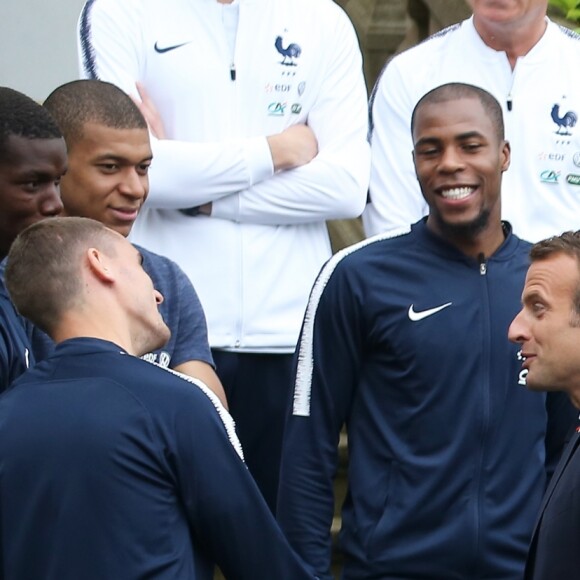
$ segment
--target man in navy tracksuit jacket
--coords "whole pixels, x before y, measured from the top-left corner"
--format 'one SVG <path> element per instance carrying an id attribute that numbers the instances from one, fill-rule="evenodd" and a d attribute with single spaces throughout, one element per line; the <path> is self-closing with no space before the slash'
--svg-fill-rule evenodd
<path id="1" fill-rule="evenodd" d="M 16 313 L 2 281 L 3 277 L 4 259 L 14 238 L 25 227 L 40 220 L 57 215 L 62 211 L 63 206 L 60 198 L 59 187 L 60 180 L 67 168 L 66 146 L 59 127 L 43 107 L 27 96 L 7 87 L 0 87 L 0 391 L 6 389 L 10 383 L 34 362 L 30 342 L 25 330 L 24 323 Z"/>
<path id="2" fill-rule="evenodd" d="M 8 257 L 6 284 L 17 308 L 59 343 L 51 356 L 22 375 L 0 398 L 0 578 L 7 580 L 39 579 L 48 580 L 156 579 L 211 580 L 216 562 L 227 578 L 252 580 L 271 578 L 290 580 L 314 579 L 288 545 L 245 466 L 232 419 L 216 397 L 202 382 L 137 358 L 166 342 L 169 331 L 157 308 L 163 299 L 143 269 L 139 252 L 125 238 L 96 221 L 80 218 L 53 218 L 29 227 L 15 240 Z"/>
<path id="3" fill-rule="evenodd" d="M 518 308 L 528 261 L 529 244 L 512 235 L 510 224 L 500 222 L 500 177 L 509 164 L 509 145 L 504 141 L 500 107 L 488 93 L 467 85 L 452 84 L 432 91 L 416 107 L 413 123 L 415 167 L 431 215 L 406 230 L 378 236 L 341 252 L 328 262 L 313 288 L 301 335 L 292 412 L 286 430 L 277 517 L 292 545 L 323 579 L 330 579 L 330 527 L 334 510 L 332 484 L 337 465 L 337 448 L 341 427 L 346 423 L 349 450 L 348 491 L 342 510 L 341 548 L 345 555 L 344 579 L 521 580 L 531 530 L 547 480 L 574 419 L 574 411 L 564 399 L 526 391 L 515 348 L 507 339 L 507 329 Z"/>

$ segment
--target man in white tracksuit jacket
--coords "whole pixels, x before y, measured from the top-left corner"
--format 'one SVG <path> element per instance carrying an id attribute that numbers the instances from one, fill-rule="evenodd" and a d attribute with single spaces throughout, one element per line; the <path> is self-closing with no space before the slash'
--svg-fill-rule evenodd
<path id="1" fill-rule="evenodd" d="M 108 80 L 136 96 L 135 82 L 139 82 L 159 113 L 167 139 L 153 140 L 154 161 L 150 172 L 151 186 L 148 202 L 133 230 L 132 240 L 177 262 L 192 280 L 205 310 L 214 357 L 250 468 L 271 508 L 275 505 L 284 406 L 291 390 L 292 357 L 310 289 L 319 270 L 331 253 L 324 220 L 359 216 L 365 205 L 370 159 L 367 141 L 367 107 L 360 52 L 352 25 L 342 10 L 330 0 L 88 0 L 80 17 L 79 48 L 83 76 Z"/>
<path id="2" fill-rule="evenodd" d="M 462 82 L 476 85 L 490 92 L 502 105 L 506 129 L 512 152 L 511 166 L 504 176 L 502 187 L 502 218 L 508 220 L 519 237 L 531 241 L 536 241 L 580 226 L 580 104 L 580 35 L 557 25 L 546 18 L 547 0 L 532 0 L 493 3 L 486 0 L 468 0 L 474 14 L 471 18 L 444 30 L 396 57 L 387 65 L 375 87 L 372 100 L 372 164 L 369 203 L 363 216 L 367 236 L 413 223 L 427 214 L 427 206 L 421 194 L 413 167 L 409 126 L 411 113 L 418 100 L 429 90 L 447 82 Z"/>

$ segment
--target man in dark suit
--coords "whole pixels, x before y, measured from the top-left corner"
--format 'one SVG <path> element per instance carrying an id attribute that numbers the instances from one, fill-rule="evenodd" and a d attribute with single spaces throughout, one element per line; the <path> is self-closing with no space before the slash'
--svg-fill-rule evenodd
<path id="1" fill-rule="evenodd" d="M 527 388 L 534 390 L 560 390 L 567 393 L 575 407 L 580 408 L 580 231 L 570 232 L 539 242 L 533 246 L 530 255 L 532 263 L 527 274 L 522 300 L 523 307 L 510 326 L 509 339 L 520 344 L 523 372 L 527 372 Z M 524 576 L 528 580 L 548 580 L 579 577 L 580 565 L 580 470 L 579 436 L 578 432 L 572 439 L 562 457 L 545 494 L 535 528 Z"/>

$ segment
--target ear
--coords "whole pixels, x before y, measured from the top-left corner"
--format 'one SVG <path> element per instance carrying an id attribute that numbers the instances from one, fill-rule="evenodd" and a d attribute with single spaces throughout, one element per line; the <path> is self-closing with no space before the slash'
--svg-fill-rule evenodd
<path id="1" fill-rule="evenodd" d="M 103 282 L 109 284 L 114 282 L 114 277 L 109 266 L 109 258 L 99 250 L 95 248 L 89 248 L 86 253 L 87 264 L 90 271 L 93 275 Z"/>
<path id="2" fill-rule="evenodd" d="M 501 169 L 502 173 L 506 171 L 509 168 L 511 159 L 511 147 L 509 141 L 504 140 L 502 145 L 502 149 L 500 153 L 502 161 L 501 164 Z"/>

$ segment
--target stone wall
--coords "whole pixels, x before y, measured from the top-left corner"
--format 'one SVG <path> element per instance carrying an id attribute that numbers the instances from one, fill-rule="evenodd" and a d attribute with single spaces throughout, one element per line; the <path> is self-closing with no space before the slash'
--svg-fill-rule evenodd
<path id="1" fill-rule="evenodd" d="M 432 33 L 469 16 L 470 10 L 465 0 L 336 0 L 349 15 L 357 31 L 364 57 L 365 78 L 370 92 L 385 63 L 392 55 L 419 42 Z"/>

